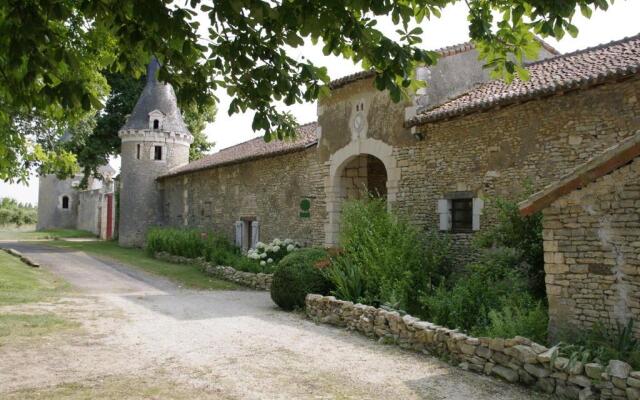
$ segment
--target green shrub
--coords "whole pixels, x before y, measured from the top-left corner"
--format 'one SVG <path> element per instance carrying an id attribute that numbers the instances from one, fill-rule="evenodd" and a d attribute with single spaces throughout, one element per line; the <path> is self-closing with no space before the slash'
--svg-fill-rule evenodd
<path id="1" fill-rule="evenodd" d="M 231 266 L 239 270 L 254 273 L 261 272 L 270 273 L 274 270 L 272 265 L 262 266 L 257 262 L 242 255 L 240 249 L 233 245 L 229 239 L 219 233 L 211 232 L 204 232 L 194 229 L 160 228 L 151 228 L 147 235 L 146 249 L 151 255 L 161 251 L 174 255 L 191 258 L 203 257 L 209 262 L 219 265 Z"/>
<path id="2" fill-rule="evenodd" d="M 327 274 L 336 287 L 334 294 L 342 298 L 374 305 L 385 304 L 395 308 L 403 309 L 416 315 L 421 315 L 419 300 L 421 295 L 432 291 L 434 282 L 438 282 L 449 269 L 448 257 L 449 243 L 447 239 L 436 233 L 423 233 L 405 219 L 394 213 L 388 212 L 385 200 L 373 199 L 346 202 L 342 210 L 340 242 L 341 252 L 335 259 Z"/>
<path id="3" fill-rule="evenodd" d="M 523 336 L 543 344 L 547 342 L 547 335 L 548 317 L 546 307 L 539 301 L 532 305 L 528 302 L 524 304 L 508 304 L 505 302 L 500 310 L 490 310 L 488 314 L 489 324 L 485 327 L 480 329 L 476 329 L 472 332 L 478 336 L 482 336 L 508 338 L 512 338 L 516 336 Z"/>
<path id="4" fill-rule="evenodd" d="M 536 298 L 546 301 L 546 294 L 543 252 L 542 227 L 542 213 L 537 213 L 526 217 L 520 216 L 518 205 L 514 202 L 507 201 L 502 199 L 496 199 L 498 223 L 477 235 L 474 242 L 481 248 L 505 247 L 514 249 L 520 254 L 519 259 L 515 262 L 523 271 L 527 278 L 530 293 Z"/>
<path id="5" fill-rule="evenodd" d="M 513 266 L 518 257 L 517 253 L 510 249 L 497 249 L 484 253 L 479 262 L 465 266 L 466 273 L 454 282 L 442 283 L 432 295 L 425 295 L 420 298 L 423 307 L 424 313 L 435 323 L 452 328 L 458 328 L 468 331 L 475 329 L 483 329 L 490 324 L 488 313 L 492 310 L 501 310 L 504 304 L 514 301 L 523 304 L 529 301 L 530 297 L 526 289 L 526 279 Z"/>
<path id="6" fill-rule="evenodd" d="M 18 203 L 16 200 L 8 198 L 0 198 L 0 226 L 7 225 L 14 225 L 18 226 L 35 224 L 37 221 L 37 208 L 27 204 Z"/>
<path id="7" fill-rule="evenodd" d="M 271 298 L 278 306 L 285 310 L 292 310 L 296 308 L 303 308 L 305 303 L 305 298 L 308 293 L 328 294 L 331 288 L 331 284 L 325 277 L 322 271 L 315 266 L 316 263 L 328 257 L 327 251 L 315 248 L 308 248 L 295 251 L 284 257 L 277 266 L 274 273 L 271 289 Z"/>
<path id="8" fill-rule="evenodd" d="M 559 351 L 557 355 L 569 358 L 570 362 L 580 361 L 584 363 L 591 362 L 597 362 L 603 365 L 607 365 L 610 360 L 619 360 L 627 362 L 632 366 L 634 370 L 640 369 L 640 342 L 635 338 L 633 330 L 634 321 L 631 318 L 627 324 L 617 324 L 615 328 L 610 328 L 599 322 L 588 329 L 573 330 L 569 329 L 561 333 L 561 339 L 565 339 L 557 344 Z"/>

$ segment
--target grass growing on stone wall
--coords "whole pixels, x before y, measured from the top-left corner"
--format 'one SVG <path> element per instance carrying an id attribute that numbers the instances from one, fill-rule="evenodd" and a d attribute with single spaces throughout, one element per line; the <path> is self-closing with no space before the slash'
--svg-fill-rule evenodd
<path id="1" fill-rule="evenodd" d="M 74 242 L 60 241 L 52 241 L 47 244 L 62 248 L 83 251 L 89 254 L 94 255 L 107 260 L 113 260 L 142 270 L 146 272 L 165 277 L 185 287 L 196 289 L 225 290 L 230 290 L 237 289 L 238 286 L 229 282 L 216 279 L 204 273 L 199 267 L 192 265 L 176 264 L 155 259 L 142 249 L 120 247 L 115 241 Z"/>
<path id="2" fill-rule="evenodd" d="M 67 283 L 43 270 L 28 266 L 15 257 L 0 250 L 0 345 L 4 344 L 21 337 L 35 337 L 44 335 L 58 330 L 76 327 L 77 324 L 50 313 L 31 313 L 8 311 L 3 310 L 4 306 L 47 301 L 54 299 L 62 294 L 70 288 Z"/>

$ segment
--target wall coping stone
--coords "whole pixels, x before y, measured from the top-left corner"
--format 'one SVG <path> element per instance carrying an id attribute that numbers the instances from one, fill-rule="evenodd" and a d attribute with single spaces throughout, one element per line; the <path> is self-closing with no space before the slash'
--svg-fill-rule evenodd
<path id="1" fill-rule="evenodd" d="M 612 359 L 606 368 L 598 363 L 583 364 L 579 362 L 571 364 L 567 358 L 557 356 L 558 347 L 548 348 L 524 337 L 518 336 L 509 339 L 484 337 L 478 338 L 407 315 L 400 317 L 398 313 L 362 304 L 339 300 L 332 296 L 308 294 L 305 301 L 307 316 L 316 322 L 344 327 L 387 343 L 391 342 L 403 347 L 429 355 L 433 354 L 444 358 L 463 369 L 497 377 L 511 383 L 518 383 L 551 394 L 555 394 L 572 399 L 623 399 L 634 400 L 639 399 L 640 371 L 632 371 L 628 363 Z"/>

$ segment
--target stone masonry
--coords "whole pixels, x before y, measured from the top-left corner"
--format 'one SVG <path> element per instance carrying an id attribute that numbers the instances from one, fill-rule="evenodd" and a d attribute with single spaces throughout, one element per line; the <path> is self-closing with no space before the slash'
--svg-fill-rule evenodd
<path id="1" fill-rule="evenodd" d="M 544 251 L 547 294 L 549 301 L 550 331 L 552 337 L 564 329 L 588 328 L 596 323 L 603 323 L 612 328 L 626 325 L 631 318 L 637 322 L 640 316 L 640 136 L 640 132 L 622 142 L 565 177 L 558 183 L 533 196 L 531 200 L 520 204 L 525 215 L 543 207 Z M 634 324 L 634 334 L 640 338 L 640 324 Z"/>
<path id="2" fill-rule="evenodd" d="M 340 326 L 379 340 L 383 343 L 394 343 L 404 348 L 445 358 L 464 369 L 500 378 L 512 383 L 519 383 L 549 394 L 556 394 L 562 398 L 586 400 L 605 399 L 622 399 L 635 400 L 640 399 L 640 371 L 633 371 L 629 365 L 621 361 L 613 360 L 606 366 L 595 363 L 570 362 L 567 358 L 558 356 L 556 348 L 548 348 L 523 337 L 507 338 L 477 338 L 406 315 L 361 304 L 338 300 L 334 297 L 309 294 L 306 298 L 306 314 L 317 322 Z"/>

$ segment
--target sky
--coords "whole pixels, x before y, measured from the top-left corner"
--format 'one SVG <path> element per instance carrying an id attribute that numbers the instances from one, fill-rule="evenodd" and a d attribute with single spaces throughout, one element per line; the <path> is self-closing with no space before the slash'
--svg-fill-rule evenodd
<path id="1" fill-rule="evenodd" d="M 581 30 L 575 39 L 567 35 L 559 42 L 552 39 L 544 39 L 550 44 L 563 53 L 597 45 L 640 33 L 640 27 L 637 21 L 640 14 L 640 0 L 618 0 L 606 12 L 600 11 L 594 12 L 590 20 L 578 15 L 574 20 L 574 24 Z M 252 131 L 251 126 L 253 113 L 236 114 L 229 116 L 227 111 L 231 98 L 221 90 L 216 93 L 219 99 L 218 112 L 215 122 L 208 125 L 205 132 L 209 140 L 215 143 L 214 152 L 261 135 Z M 445 9 L 440 19 L 425 21 L 420 25 L 424 31 L 423 36 L 423 48 L 434 49 L 467 41 L 468 34 L 466 6 L 463 1 Z M 317 64 L 327 66 L 330 78 L 334 79 L 361 70 L 350 61 L 334 56 L 324 56 L 320 48 L 308 43 L 301 47 L 291 50 L 290 56 L 298 59 L 305 57 Z M 27 185 L 0 182 L 0 197 L 11 197 L 21 202 L 37 203 L 38 191 L 37 178 L 32 176 Z M 288 107 L 282 106 L 281 109 L 290 111 L 301 124 L 316 120 L 316 103 L 305 103 Z M 387 18 L 379 22 L 378 27 L 392 38 L 396 29 Z M 111 164 L 119 170 L 119 159 L 114 159 Z M 204 17 L 200 20 L 206 30 Z"/>

